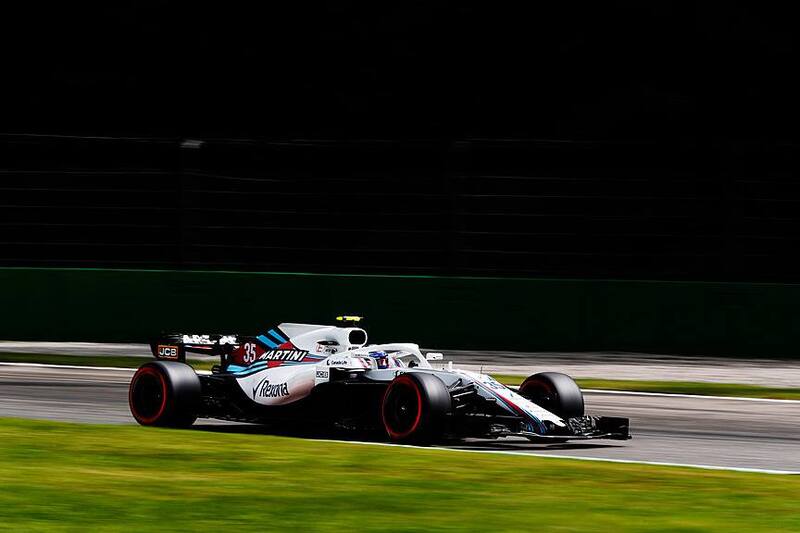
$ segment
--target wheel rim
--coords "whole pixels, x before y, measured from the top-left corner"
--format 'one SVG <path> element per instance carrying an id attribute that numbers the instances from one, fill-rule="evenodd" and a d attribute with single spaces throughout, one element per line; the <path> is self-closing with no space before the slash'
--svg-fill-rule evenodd
<path id="1" fill-rule="evenodd" d="M 130 387 L 129 402 L 132 413 L 137 420 L 144 424 L 150 424 L 156 422 L 162 415 L 166 407 L 167 393 L 166 382 L 160 372 L 150 367 L 140 368 L 134 377 Z"/>
<path id="2" fill-rule="evenodd" d="M 395 439 L 401 439 L 412 435 L 419 425 L 422 412 L 422 402 L 419 387 L 409 378 L 399 378 L 390 385 L 385 396 L 382 409 L 384 425 L 390 436 Z"/>

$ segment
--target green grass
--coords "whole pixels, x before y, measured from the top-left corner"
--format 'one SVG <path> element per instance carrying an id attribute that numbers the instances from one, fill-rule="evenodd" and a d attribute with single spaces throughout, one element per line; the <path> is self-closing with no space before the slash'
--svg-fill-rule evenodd
<path id="1" fill-rule="evenodd" d="M 385 447 L 257 435 L 153 429 L 134 426 L 104 426 L 7 419 L 0 419 L 0 529 L 61 531 L 226 530 L 365 531 L 683 531 L 800 531 L 800 478 L 795 477 L 555 459 Z"/>
<path id="2" fill-rule="evenodd" d="M 68 355 L 37 354 L 25 353 L 0 353 L 0 362 L 19 362 L 85 366 L 101 366 L 131 368 L 136 368 L 152 359 L 148 358 L 107 355 L 90 356 Z M 207 361 L 189 360 L 188 362 L 195 368 L 201 370 L 210 370 L 213 364 L 219 363 L 217 359 Z"/>
<path id="3" fill-rule="evenodd" d="M 575 379 L 581 388 L 586 389 L 620 390 L 629 391 L 719 396 L 784 399 L 800 400 L 800 388 L 777 388 L 743 384 L 670 381 L 638 380 L 613 380 L 585 378 L 587 379 Z M 499 374 L 493 376 L 501 382 L 508 385 L 518 385 L 524 380 L 526 376 L 507 375 Z"/>

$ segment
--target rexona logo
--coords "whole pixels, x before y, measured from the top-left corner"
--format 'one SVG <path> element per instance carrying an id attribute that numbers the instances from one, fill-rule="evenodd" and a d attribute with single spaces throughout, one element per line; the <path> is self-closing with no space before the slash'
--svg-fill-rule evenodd
<path id="1" fill-rule="evenodd" d="M 157 353 L 158 357 L 168 359 L 178 359 L 178 347 L 170 345 L 157 345 Z"/>
<path id="2" fill-rule="evenodd" d="M 261 360 L 296 361 L 302 361 L 305 356 L 309 353 L 307 350 L 271 350 L 263 353 L 258 359 Z"/>
<path id="3" fill-rule="evenodd" d="M 257 397 L 266 398 L 270 398 L 288 396 L 289 394 L 287 382 L 275 384 L 270 383 L 269 378 L 263 378 L 253 389 L 253 400 Z"/>

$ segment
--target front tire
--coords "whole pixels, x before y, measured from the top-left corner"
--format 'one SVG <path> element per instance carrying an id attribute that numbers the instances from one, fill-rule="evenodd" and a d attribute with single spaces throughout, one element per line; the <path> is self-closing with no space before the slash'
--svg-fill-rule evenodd
<path id="1" fill-rule="evenodd" d="M 519 393 L 524 397 L 563 419 L 583 416 L 585 407 L 582 391 L 572 378 L 562 373 L 550 372 L 543 372 L 528 377 L 519 388 Z"/>
<path id="2" fill-rule="evenodd" d="M 390 439 L 397 442 L 409 442 L 424 444 L 440 441 L 445 434 L 446 419 L 452 409 L 452 400 L 445 384 L 436 375 L 419 372 L 409 372 L 397 376 L 388 386 L 383 398 L 381 409 L 383 425 Z"/>
<path id="3" fill-rule="evenodd" d="M 201 386 L 199 378 L 193 369 L 187 364 L 168 361 L 154 361 L 141 366 L 134 375 L 129 386 L 129 406 L 132 414 L 139 424 L 147 426 L 174 427 L 189 427 L 197 418 L 201 392 Z"/>

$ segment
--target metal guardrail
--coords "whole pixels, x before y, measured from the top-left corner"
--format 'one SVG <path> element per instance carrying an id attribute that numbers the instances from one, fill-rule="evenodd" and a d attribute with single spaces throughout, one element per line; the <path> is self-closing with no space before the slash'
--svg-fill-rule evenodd
<path id="1" fill-rule="evenodd" d="M 793 145 L 576 142 L 523 140 L 403 141 L 311 141 L 201 140 L 0 135 L 4 169 L 0 169 L 0 266 L 86 266 L 424 274 L 793 281 L 800 267 L 793 251 L 800 220 L 800 189 L 791 166 L 798 149 Z"/>

